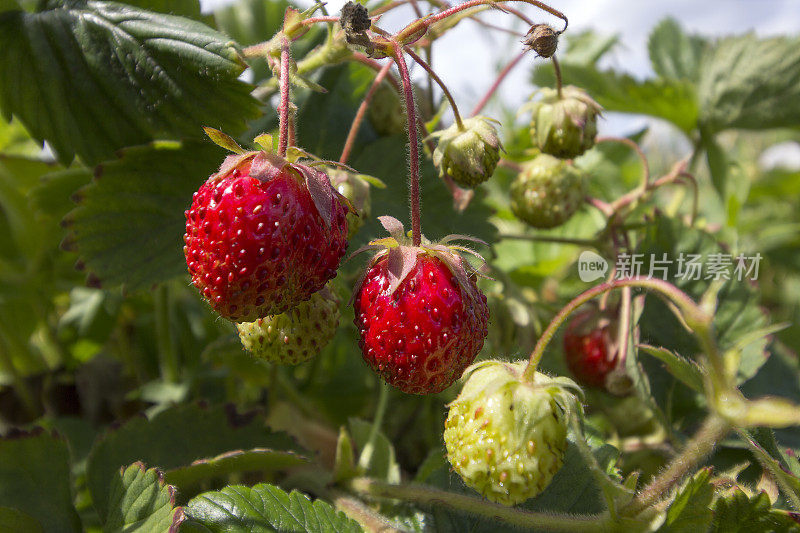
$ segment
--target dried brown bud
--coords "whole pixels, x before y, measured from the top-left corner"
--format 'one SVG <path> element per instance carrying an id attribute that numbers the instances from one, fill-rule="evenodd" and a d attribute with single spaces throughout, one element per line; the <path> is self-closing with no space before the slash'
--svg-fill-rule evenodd
<path id="1" fill-rule="evenodd" d="M 531 28 L 523 41 L 525 45 L 537 53 L 539 57 L 549 58 L 553 56 L 557 50 L 559 34 L 550 26 L 546 24 L 534 24 Z"/>
<path id="2" fill-rule="evenodd" d="M 371 22 L 368 15 L 368 11 L 366 7 L 353 1 L 349 1 L 342 8 L 339 22 L 347 35 L 363 33 L 371 27 Z"/>

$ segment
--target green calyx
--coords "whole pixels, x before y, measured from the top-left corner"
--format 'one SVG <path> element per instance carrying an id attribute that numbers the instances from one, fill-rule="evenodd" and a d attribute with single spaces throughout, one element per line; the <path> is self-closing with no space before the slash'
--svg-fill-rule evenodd
<path id="1" fill-rule="evenodd" d="M 536 228 L 546 229 L 556 227 L 567 221 L 583 205 L 585 194 L 584 174 L 575 166 L 547 154 L 541 154 L 525 164 L 511 186 L 511 209 L 515 216 Z"/>
<path id="2" fill-rule="evenodd" d="M 561 97 L 556 89 L 544 88 L 539 91 L 541 98 L 527 105 L 532 112 L 530 127 L 531 135 L 534 142 L 542 152 L 563 159 L 571 159 L 579 156 L 594 145 L 597 132 L 597 117 L 601 115 L 602 107 L 583 90 L 573 86 L 567 86 L 562 89 Z"/>
<path id="3" fill-rule="evenodd" d="M 464 373 L 468 377 L 460 394 L 452 404 L 445 424 L 444 438 L 449 462 L 467 484 L 489 500 L 505 505 L 515 505 L 535 496 L 545 489 L 562 465 L 567 444 L 567 429 L 570 413 L 580 406 L 574 391 L 579 391 L 577 384 L 566 378 L 552 378 L 537 372 L 532 382 L 526 382 L 521 378 L 528 361 L 511 362 L 487 361 L 475 365 Z"/>
<path id="4" fill-rule="evenodd" d="M 501 145 L 496 128 L 490 119 L 481 115 L 463 120 L 463 129 L 457 123 L 444 130 L 435 133 L 430 136 L 438 139 L 438 143 L 432 157 L 434 165 L 438 167 L 441 175 L 448 174 L 458 185 L 469 188 L 473 188 L 486 181 L 492 176 L 500 158 Z"/>
<path id="5" fill-rule="evenodd" d="M 334 337 L 339 321 L 339 298 L 326 287 L 312 295 L 310 299 L 281 314 L 260 318 L 254 322 L 237 324 L 240 339 L 244 348 L 254 356 L 272 363 L 287 365 L 294 365 L 302 363 L 314 357 Z"/>

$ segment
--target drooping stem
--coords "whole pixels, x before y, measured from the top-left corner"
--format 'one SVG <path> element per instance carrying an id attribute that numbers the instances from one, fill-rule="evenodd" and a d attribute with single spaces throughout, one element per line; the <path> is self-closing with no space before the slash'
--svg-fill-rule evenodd
<path id="1" fill-rule="evenodd" d="M 482 98 L 471 112 L 471 116 L 477 115 L 485 106 L 509 73 L 521 60 L 527 51 L 527 49 L 520 53 L 501 70 L 494 82 L 487 92 Z"/>
<path id="2" fill-rule="evenodd" d="M 466 9 L 482 5 L 493 5 L 495 0 L 470 0 L 449 8 L 423 19 L 419 19 L 411 23 L 396 35 L 396 41 L 406 44 L 405 39 L 415 35 L 421 35 L 430 25 L 446 18 Z M 509 1 L 517 1 L 527 3 L 535 6 L 563 20 L 565 24 L 564 28 L 561 32 L 566 31 L 568 24 L 568 19 L 564 14 L 557 10 L 538 0 L 506 0 Z M 521 17 L 530 25 L 530 19 Z"/>
<path id="3" fill-rule="evenodd" d="M 429 75 L 437 84 L 442 90 L 450 105 L 454 115 L 456 124 L 460 130 L 464 129 L 463 123 L 455 101 L 447 87 L 438 75 L 428 63 L 407 46 L 404 51 L 409 54 L 412 58 L 416 62 L 426 70 Z"/>
<path id="4" fill-rule="evenodd" d="M 154 295 L 155 311 L 155 323 L 160 366 L 162 377 L 166 382 L 177 382 L 180 371 L 180 367 L 176 350 L 172 341 L 170 324 L 169 307 L 169 292 L 166 285 L 162 284 L 156 291 Z"/>
<path id="5" fill-rule="evenodd" d="M 362 477 L 350 480 L 347 488 L 356 494 L 376 498 L 396 499 L 434 507 L 444 507 L 511 524 L 528 530 L 532 528 L 557 532 L 602 532 L 608 527 L 605 516 L 596 515 L 592 516 L 564 515 L 532 512 L 492 503 L 484 499 L 445 491 L 424 485 L 412 484 L 395 485 L 374 479 Z"/>
<path id="6" fill-rule="evenodd" d="M 412 246 L 419 246 L 421 242 L 421 227 L 419 181 L 419 153 L 417 129 L 417 116 L 411 80 L 401 45 L 395 43 L 394 50 L 395 61 L 399 69 L 404 93 L 409 142 L 410 192 L 410 199 L 412 230 Z"/>
<path id="7" fill-rule="evenodd" d="M 612 280 L 592 288 L 579 295 L 570 302 L 554 317 L 537 342 L 531 355 L 527 366 L 523 374 L 524 379 L 530 381 L 533 377 L 546 348 L 558 329 L 566 320 L 570 314 L 583 304 L 609 291 L 623 287 L 637 287 L 652 290 L 661 294 L 677 306 L 678 310 L 684 315 L 687 323 L 696 326 L 709 324 L 711 319 L 690 297 L 668 282 L 654 278 L 634 277 L 628 279 Z M 718 354 L 708 353 L 709 358 L 713 360 Z M 700 341 L 702 337 L 700 331 L 696 331 Z M 720 357 L 718 364 L 722 364 Z"/>
<path id="8" fill-rule="evenodd" d="M 685 446 L 679 455 L 674 458 L 663 471 L 638 493 L 636 497 L 621 511 L 628 516 L 634 516 L 654 504 L 669 496 L 670 489 L 678 483 L 700 463 L 712 453 L 718 442 L 722 440 L 732 429 L 729 423 L 716 415 L 711 414 L 704 422 L 696 434 Z"/>
<path id="9" fill-rule="evenodd" d="M 284 38 L 281 45 L 280 78 L 280 92 L 279 115 L 279 135 L 278 156 L 285 157 L 288 148 L 289 132 L 290 85 L 289 76 L 289 72 L 291 57 L 289 40 Z"/>
<path id="10" fill-rule="evenodd" d="M 554 69 L 556 81 L 557 93 L 559 99 L 563 98 L 562 82 L 562 78 L 560 66 L 559 62 L 554 54 L 552 57 L 551 57 Z"/>
<path id="11" fill-rule="evenodd" d="M 619 143 L 627 146 L 636 152 L 642 163 L 643 169 L 643 173 L 640 188 L 642 190 L 647 190 L 650 185 L 650 174 L 649 163 L 639 144 L 630 139 L 625 137 L 614 137 L 608 136 L 606 137 L 599 137 L 595 140 L 596 144 L 603 143 Z"/>
<path id="12" fill-rule="evenodd" d="M 358 132 L 366 114 L 368 108 L 375 93 L 389 72 L 392 62 L 387 62 L 381 69 L 376 76 L 373 81 L 358 109 L 352 123 L 339 160 L 340 163 L 346 164 L 355 141 Z"/>
<path id="13" fill-rule="evenodd" d="M 363 447 L 358 463 L 359 467 L 366 471 L 369 467 L 371 462 L 378 434 L 382 425 L 383 420 L 388 404 L 389 390 L 389 386 L 381 380 L 379 384 L 379 397 L 370 432 L 367 443 Z"/>

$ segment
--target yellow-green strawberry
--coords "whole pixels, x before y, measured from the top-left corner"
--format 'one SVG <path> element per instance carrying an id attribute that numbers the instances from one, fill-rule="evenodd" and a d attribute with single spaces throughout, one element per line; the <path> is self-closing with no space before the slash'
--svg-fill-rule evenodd
<path id="1" fill-rule="evenodd" d="M 546 154 L 540 154 L 530 161 L 523 164 L 522 170 L 511 185 L 511 209 L 515 216 L 536 228 L 553 228 L 566 222 L 583 204 L 585 195 L 584 186 L 584 174 L 572 164 Z"/>
<path id="2" fill-rule="evenodd" d="M 325 287 L 312 295 L 310 299 L 281 314 L 258 319 L 254 322 L 236 324 L 243 347 L 255 357 L 277 364 L 294 365 L 304 362 L 315 356 L 334 337 L 339 321 L 340 315 L 338 298 L 329 288 Z"/>
<path id="3" fill-rule="evenodd" d="M 470 188 L 476 187 L 491 177 L 499 161 L 502 147 L 495 127 L 487 117 L 477 116 L 462 121 L 462 126 L 455 124 L 444 130 L 435 133 L 430 136 L 438 139 L 438 144 L 432 155 L 432 161 L 439 169 L 441 174 L 447 174 L 460 186 Z"/>
<path id="4" fill-rule="evenodd" d="M 340 168 L 327 168 L 326 171 L 334 188 L 351 203 L 354 210 L 349 211 L 346 218 L 348 225 L 348 240 L 353 237 L 369 218 L 371 209 L 370 181 L 375 182 L 375 178 L 359 174 Z"/>
<path id="5" fill-rule="evenodd" d="M 464 373 L 468 378 L 460 394 L 449 406 L 449 412 L 445 425 L 444 438 L 449 462 L 466 484 L 491 501 L 510 506 L 515 505 L 537 495 L 547 487 L 556 473 L 562 466 L 567 445 L 567 430 L 569 413 L 578 407 L 578 402 L 572 390 L 578 390 L 577 385 L 567 378 L 552 378 L 537 372 L 530 383 L 521 378 L 528 361 L 511 362 L 486 361 L 475 365 Z"/>
<path id="6" fill-rule="evenodd" d="M 597 132 L 597 117 L 601 115 L 602 107 L 583 90 L 573 86 L 567 86 L 562 89 L 561 97 L 556 89 L 544 88 L 539 91 L 541 98 L 528 105 L 532 111 L 530 127 L 532 141 L 542 152 L 563 159 L 572 159 L 582 154 L 594 145 Z"/>

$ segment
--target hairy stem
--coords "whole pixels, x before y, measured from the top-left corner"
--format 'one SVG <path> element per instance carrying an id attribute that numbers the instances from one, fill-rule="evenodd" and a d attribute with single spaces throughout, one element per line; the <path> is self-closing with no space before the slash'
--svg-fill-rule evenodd
<path id="1" fill-rule="evenodd" d="M 339 160 L 340 164 L 346 164 L 353 147 L 358 132 L 366 114 L 368 108 L 375 93 L 389 72 L 392 62 L 387 62 L 377 74 L 359 107 L 351 125 L 348 135 Z"/>
<path id="2" fill-rule="evenodd" d="M 278 156 L 285 157 L 288 148 L 289 132 L 289 113 L 290 93 L 289 68 L 291 59 L 289 39 L 283 38 L 281 46 L 280 77 L 280 92 L 279 115 L 279 135 Z"/>
<path id="3" fill-rule="evenodd" d="M 419 145 L 417 130 L 418 124 L 412 85 L 406 62 L 403 53 L 403 48 L 395 42 L 394 51 L 395 61 L 398 67 L 403 85 L 409 142 L 410 192 L 410 198 L 412 229 L 412 246 L 419 246 L 421 242 L 421 226 L 419 180 Z"/>
<path id="4" fill-rule="evenodd" d="M 362 477 L 353 479 L 348 484 L 348 488 L 359 495 L 380 498 L 397 499 L 434 507 L 444 507 L 503 522 L 527 529 L 534 528 L 557 532 L 603 532 L 607 525 L 605 515 L 583 516 L 532 512 L 504 506 L 471 496 L 452 493 L 431 487 L 415 484 L 393 485 L 374 479 Z"/>
<path id="5" fill-rule="evenodd" d="M 466 9 L 477 6 L 484 5 L 491 5 L 495 3 L 493 0 L 469 0 L 423 19 L 418 19 L 407 26 L 396 35 L 396 41 L 403 43 L 405 39 L 413 35 L 418 34 L 426 29 L 433 24 Z M 563 20 L 565 24 L 563 31 L 567 30 L 568 22 L 567 17 L 559 11 L 538 0 L 506 0 L 509 1 L 517 1 L 527 3 L 535 6 Z M 523 17 L 526 23 L 530 24 L 530 19 Z"/>
<path id="6" fill-rule="evenodd" d="M 656 503 L 669 496 L 669 491 L 698 465 L 712 453 L 716 446 L 732 429 L 730 424 L 722 418 L 712 414 L 705 420 L 696 434 L 686 445 L 679 455 L 672 460 L 663 471 L 638 493 L 636 497 L 621 511 L 628 516 L 634 516 Z"/>
<path id="7" fill-rule="evenodd" d="M 559 99 L 563 99 L 562 80 L 562 76 L 559 62 L 554 54 L 552 57 L 551 57 L 554 69 L 556 81 L 557 94 Z"/>
<path id="8" fill-rule="evenodd" d="M 442 90 L 450 105 L 454 115 L 456 124 L 458 125 L 459 130 L 463 130 L 464 128 L 460 114 L 455 101 L 447 87 L 441 79 L 435 72 L 431 66 L 411 49 L 406 46 L 405 52 L 409 54 L 412 58 L 416 62 L 426 70 L 432 80 L 433 79 Z"/>
<path id="9" fill-rule="evenodd" d="M 686 318 L 686 322 L 696 326 L 698 330 L 704 329 L 700 325 L 709 323 L 710 319 L 702 309 L 684 293 L 673 285 L 665 281 L 652 278 L 635 277 L 627 279 L 612 280 L 592 288 L 579 295 L 570 302 L 554 317 L 537 342 L 530 357 L 528 365 L 523 374 L 524 379 L 530 381 L 533 377 L 546 348 L 558 329 L 566 320 L 570 314 L 583 304 L 603 294 L 615 289 L 625 287 L 637 287 L 652 290 L 661 294 L 671 301 Z M 697 331 L 699 340 L 703 339 L 701 331 Z"/>
<path id="10" fill-rule="evenodd" d="M 501 70 L 494 82 L 487 92 L 477 104 L 471 113 L 471 117 L 477 115 L 485 106 L 494 94 L 500 85 L 513 68 L 519 63 L 527 51 L 527 49 L 520 53 Z"/>

